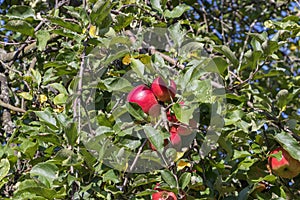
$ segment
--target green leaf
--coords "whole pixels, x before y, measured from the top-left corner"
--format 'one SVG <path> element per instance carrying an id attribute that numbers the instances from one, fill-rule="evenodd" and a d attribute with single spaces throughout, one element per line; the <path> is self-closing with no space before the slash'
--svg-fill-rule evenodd
<path id="1" fill-rule="evenodd" d="M 116 77 L 114 78 L 108 78 L 103 81 L 104 85 L 106 86 L 109 91 L 115 91 L 128 92 L 132 89 L 132 85 L 131 84 L 127 79 L 120 77 Z"/>
<path id="2" fill-rule="evenodd" d="M 20 92 L 22 93 L 17 93 L 18 95 L 27 100 L 31 101 L 33 99 L 32 95 L 28 92 Z"/>
<path id="3" fill-rule="evenodd" d="M 180 24 L 181 23 L 177 23 L 173 25 L 168 28 L 169 32 L 170 32 L 170 36 L 173 41 L 174 42 L 176 47 L 181 48 L 183 45 L 182 44 L 184 40 L 185 34 L 182 30 L 182 28 Z"/>
<path id="4" fill-rule="evenodd" d="M 181 4 L 177 6 L 171 11 L 167 10 L 164 11 L 164 16 L 168 18 L 177 18 L 181 16 L 184 12 L 190 9 L 190 6 L 183 4 Z"/>
<path id="5" fill-rule="evenodd" d="M 134 16 L 131 14 L 126 15 L 122 13 L 121 13 L 117 15 L 116 18 L 117 22 L 114 27 L 114 30 L 117 32 L 121 31 L 124 27 L 125 28 L 130 25 L 130 23 L 134 20 Z"/>
<path id="6" fill-rule="evenodd" d="M 42 142 L 45 143 L 51 143 L 55 145 L 60 145 L 61 143 L 60 139 L 56 134 L 46 133 L 41 133 L 39 134 L 31 137 L 34 139 L 36 139 L 42 143 Z"/>
<path id="7" fill-rule="evenodd" d="M 221 74 L 223 74 L 226 69 L 227 69 L 228 65 L 228 64 L 224 58 L 219 56 L 215 56 L 217 57 L 212 58 L 208 64 L 206 65 L 204 69 L 208 72 L 213 72 Z"/>
<path id="8" fill-rule="evenodd" d="M 34 28 L 28 23 L 24 21 L 20 20 L 12 20 L 6 23 L 4 27 L 8 30 L 14 31 L 16 32 L 20 32 L 22 34 L 30 36 L 34 36 Z"/>
<path id="9" fill-rule="evenodd" d="M 68 93 L 65 87 L 60 83 L 53 83 L 48 85 L 50 86 L 48 87 L 51 87 L 57 90 L 62 94 L 68 95 Z"/>
<path id="10" fill-rule="evenodd" d="M 41 82 L 42 78 L 40 72 L 39 71 L 32 68 L 31 69 L 31 74 L 33 78 L 33 79 L 37 84 L 39 86 Z"/>
<path id="11" fill-rule="evenodd" d="M 12 5 L 9 9 L 6 15 L 8 17 L 10 17 L 24 19 L 31 17 L 35 18 L 35 13 L 33 9 L 31 7 L 22 5 Z"/>
<path id="12" fill-rule="evenodd" d="M 67 166 L 80 166 L 82 164 L 83 160 L 83 159 L 80 154 L 75 154 L 72 150 L 68 149 L 61 149 L 61 150 L 57 152 L 57 153 L 53 159 L 52 162 L 53 162 L 58 165 Z"/>
<path id="13" fill-rule="evenodd" d="M 191 173 L 187 172 L 185 172 L 180 176 L 179 181 L 179 185 L 181 188 L 182 189 L 183 189 L 190 183 L 191 179 Z"/>
<path id="14" fill-rule="evenodd" d="M 60 105 L 65 104 L 68 98 L 68 96 L 64 94 L 60 94 L 56 95 L 53 99 L 53 103 L 56 105 Z"/>
<path id="15" fill-rule="evenodd" d="M 159 13 L 163 13 L 163 11 L 161 7 L 160 0 L 150 0 L 152 8 L 153 8 L 159 12 Z"/>
<path id="16" fill-rule="evenodd" d="M 44 30 L 40 30 L 35 34 L 37 38 L 37 42 L 38 50 L 43 51 L 45 48 L 49 39 L 50 39 L 50 35 L 48 31 Z"/>
<path id="17" fill-rule="evenodd" d="M 49 20 L 53 23 L 65 28 L 74 32 L 81 33 L 82 33 L 82 29 L 80 25 L 66 21 L 60 18 L 56 17 L 48 17 Z"/>
<path id="18" fill-rule="evenodd" d="M 127 102 L 126 105 L 127 110 L 135 119 L 139 121 L 143 121 L 145 120 L 145 116 L 143 111 L 139 105 L 135 103 L 129 102 Z"/>
<path id="19" fill-rule="evenodd" d="M 111 7 L 111 1 L 109 0 L 98 0 L 97 2 L 92 9 L 92 11 L 90 15 L 91 22 L 99 26 L 101 26 L 101 25 L 105 18 L 109 15 Z"/>
<path id="20" fill-rule="evenodd" d="M 214 49 L 219 52 L 223 54 L 230 60 L 232 64 L 236 67 L 239 65 L 239 62 L 235 55 L 230 49 L 229 47 L 225 46 L 221 45 L 223 46 L 215 46 L 215 48 Z"/>
<path id="21" fill-rule="evenodd" d="M 183 105 L 178 104 L 180 103 L 175 103 L 172 107 L 172 109 L 174 112 L 177 119 L 181 122 L 187 124 L 189 124 L 189 121 L 192 117 L 194 110 L 194 108 L 192 107 L 187 106 Z"/>
<path id="22" fill-rule="evenodd" d="M 248 171 L 250 168 L 257 160 L 252 158 L 246 157 L 243 161 L 239 163 L 238 168 L 239 170 Z"/>
<path id="23" fill-rule="evenodd" d="M 22 142 L 21 143 L 19 147 L 19 151 L 20 151 L 28 157 L 32 159 L 36 152 L 38 147 L 38 144 L 35 142 L 33 142 L 25 138 L 21 138 L 18 140 Z"/>
<path id="24" fill-rule="evenodd" d="M 267 40 L 268 35 L 266 34 L 268 33 L 264 32 L 262 33 L 246 33 L 249 35 L 259 42 L 262 43 Z"/>
<path id="25" fill-rule="evenodd" d="M 78 124 L 73 122 L 71 123 L 70 123 L 66 125 L 64 131 L 65 129 L 65 133 L 67 138 L 68 143 L 72 146 L 74 145 L 78 137 L 78 132 L 77 128 Z"/>
<path id="26" fill-rule="evenodd" d="M 46 110 L 44 111 L 34 111 L 35 114 L 39 117 L 40 121 L 42 121 L 47 124 L 52 126 L 55 127 L 57 126 L 56 120 L 49 111 L 50 110 Z"/>
<path id="27" fill-rule="evenodd" d="M 58 167 L 52 163 L 42 162 L 43 163 L 39 163 L 32 168 L 30 172 L 30 175 L 33 176 L 38 176 L 38 179 L 42 182 L 47 186 L 50 188 L 51 187 L 54 180 L 57 179 L 58 175 Z"/>
<path id="28" fill-rule="evenodd" d="M 161 134 L 155 129 L 151 126 L 145 125 L 144 128 L 145 133 L 147 137 L 151 143 L 158 151 L 162 151 L 163 150 L 164 140 L 163 135 Z"/>
<path id="29" fill-rule="evenodd" d="M 161 170 L 160 172 L 163 179 L 169 186 L 175 188 L 177 187 L 177 183 L 175 178 L 174 176 L 176 175 L 172 174 L 169 170 Z"/>
<path id="30" fill-rule="evenodd" d="M 280 109 L 282 109 L 286 106 L 288 102 L 288 98 L 287 98 L 289 94 L 289 91 L 285 89 L 280 90 L 277 94 L 276 97 L 277 102 L 276 102 Z"/>
<path id="31" fill-rule="evenodd" d="M 106 182 L 111 181 L 115 183 L 119 183 L 120 182 L 119 177 L 115 174 L 114 170 L 110 169 L 112 170 L 107 171 L 105 174 L 104 173 L 102 177 L 104 182 Z"/>
<path id="32" fill-rule="evenodd" d="M 47 69 L 44 73 L 43 80 L 43 85 L 45 85 L 49 83 L 50 82 L 57 80 L 59 77 L 60 76 L 56 76 L 55 73 L 54 69 L 52 68 Z"/>
<path id="33" fill-rule="evenodd" d="M 3 179 L 8 173 L 10 169 L 10 164 L 8 159 L 6 158 L 2 159 L 1 158 L 0 165 L 0 181 L 4 180 Z"/>
<path id="34" fill-rule="evenodd" d="M 282 132 L 275 135 L 275 138 L 281 145 L 286 151 L 288 151 L 291 156 L 292 157 L 300 161 L 300 147 L 298 142 L 292 136 L 292 135 L 286 132 Z"/>
<path id="35" fill-rule="evenodd" d="M 252 156 L 250 155 L 252 154 L 247 151 L 242 151 L 234 150 L 234 154 L 232 159 L 235 160 L 235 159 L 244 158 L 250 156 Z"/>
<path id="36" fill-rule="evenodd" d="M 262 47 L 260 42 L 255 39 L 252 39 L 251 41 L 251 45 L 254 51 L 258 51 L 262 52 Z"/>
<path id="37" fill-rule="evenodd" d="M 190 82 L 189 83 L 186 87 L 183 93 L 183 96 L 186 97 L 190 98 L 194 96 L 194 101 L 206 103 L 212 103 L 212 90 L 211 81 L 208 79 L 204 80 L 194 80 Z"/>
<path id="38" fill-rule="evenodd" d="M 39 196 L 45 197 L 47 199 L 54 199 L 55 197 L 59 198 L 60 194 L 60 192 L 56 191 L 57 190 L 45 188 L 42 184 L 37 182 L 33 180 L 26 180 L 22 182 L 19 183 L 17 191 L 13 194 L 17 197 L 20 196 L 25 193 L 26 194 L 35 194 Z"/>
<path id="39" fill-rule="evenodd" d="M 145 77 L 144 76 L 145 66 L 141 61 L 137 59 L 131 58 L 131 64 L 132 62 L 131 66 L 132 70 L 141 78 Z"/>
<path id="40" fill-rule="evenodd" d="M 135 197 L 148 196 L 149 196 L 155 192 L 154 190 L 146 189 L 145 191 L 141 191 L 136 193 L 135 196 Z"/>

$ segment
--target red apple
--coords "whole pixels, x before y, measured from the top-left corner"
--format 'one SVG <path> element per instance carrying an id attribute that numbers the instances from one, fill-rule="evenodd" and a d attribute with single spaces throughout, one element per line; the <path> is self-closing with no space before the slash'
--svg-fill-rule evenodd
<path id="1" fill-rule="evenodd" d="M 180 135 L 177 132 L 177 128 L 173 126 L 172 128 L 171 126 L 170 133 L 170 138 L 171 144 L 172 144 L 174 148 L 179 149 L 181 148 L 181 143 L 182 143 Z"/>
<path id="2" fill-rule="evenodd" d="M 160 106 L 157 101 L 153 93 L 150 89 L 150 88 L 145 85 L 140 85 L 136 87 L 128 94 L 127 99 L 128 102 L 137 103 L 142 109 L 145 113 L 154 115 L 158 115 L 160 112 Z"/>
<path id="3" fill-rule="evenodd" d="M 167 85 L 164 80 L 160 77 L 158 77 L 152 82 L 151 89 L 156 97 L 157 97 L 157 99 L 163 102 L 165 102 L 169 101 L 175 97 L 176 91 L 176 85 L 174 81 L 172 79 L 170 82 L 170 86 L 167 86 Z"/>
<path id="4" fill-rule="evenodd" d="M 175 115 L 171 114 L 169 110 L 167 113 L 167 117 L 168 121 L 175 123 L 177 124 L 173 124 L 170 129 L 171 129 L 175 130 L 173 129 L 177 128 L 176 133 L 177 131 L 177 134 L 186 136 L 191 134 L 193 130 L 191 130 L 197 128 L 197 123 L 194 119 L 190 119 L 189 121 L 189 125 L 185 124 L 179 122 Z"/>
<path id="5" fill-rule="evenodd" d="M 185 136 L 189 135 L 194 131 L 191 129 L 196 128 L 197 128 L 197 123 L 194 119 L 190 119 L 189 121 L 189 125 L 183 124 L 178 126 L 177 131 L 177 132 L 179 135 L 183 135 Z"/>
<path id="6" fill-rule="evenodd" d="M 172 192 L 164 191 L 158 191 L 160 192 L 153 193 L 152 196 L 152 200 L 177 200 L 177 199 L 176 195 Z"/>
<path id="7" fill-rule="evenodd" d="M 293 178 L 297 176 L 300 172 L 300 162 L 292 157 L 290 155 L 286 150 L 281 147 L 279 147 L 270 152 L 270 155 L 268 159 L 268 162 L 273 173 L 281 177 L 286 178 Z M 281 150 L 282 154 L 282 155 L 280 159 L 279 160 L 276 158 L 271 156 L 272 154 L 276 154 L 280 152 Z"/>
<path id="8" fill-rule="evenodd" d="M 167 117 L 168 121 L 175 123 L 179 121 L 178 120 L 174 114 L 171 114 L 170 110 L 168 110 L 167 113 Z"/>

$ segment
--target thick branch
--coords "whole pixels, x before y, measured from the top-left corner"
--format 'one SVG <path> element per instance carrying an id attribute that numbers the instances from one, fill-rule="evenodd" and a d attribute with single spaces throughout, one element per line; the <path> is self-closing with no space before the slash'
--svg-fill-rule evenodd
<path id="1" fill-rule="evenodd" d="M 24 44 L 25 46 L 23 50 L 17 50 L 13 52 L 7 53 L 0 53 L 0 60 L 3 62 L 9 62 L 15 59 L 15 58 L 19 58 L 24 56 L 25 55 L 34 50 L 37 48 L 37 42 L 34 42 L 30 44 Z M 56 34 L 52 34 L 50 37 L 50 41 L 58 36 Z"/>
<path id="2" fill-rule="evenodd" d="M 17 112 L 25 113 L 26 111 L 25 110 L 14 106 L 6 103 L 1 100 L 0 101 L 0 106 L 1 106 L 14 111 Z"/>

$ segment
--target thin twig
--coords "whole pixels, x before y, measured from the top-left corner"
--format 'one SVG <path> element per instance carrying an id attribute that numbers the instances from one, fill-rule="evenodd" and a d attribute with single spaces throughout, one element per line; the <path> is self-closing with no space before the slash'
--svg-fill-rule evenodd
<path id="1" fill-rule="evenodd" d="M 141 146 L 140 147 L 136 156 L 135 157 L 135 158 L 128 171 L 128 172 L 132 172 L 132 171 L 135 166 L 137 162 L 139 157 L 140 157 L 140 155 L 142 152 L 142 150 L 146 144 L 148 140 L 149 139 L 145 139 Z M 129 178 L 129 173 L 127 173 L 127 174 L 124 181 L 123 186 L 124 187 L 126 186 Z"/>
<path id="2" fill-rule="evenodd" d="M 237 69 L 237 73 L 239 73 L 242 63 L 245 52 L 246 46 L 247 48 L 249 38 L 253 28 L 257 21 L 257 19 L 255 19 L 251 24 L 249 28 L 249 30 L 244 42 L 240 57 L 239 58 L 239 64 Z"/>
<path id="3" fill-rule="evenodd" d="M 13 72 L 17 73 L 21 76 L 22 76 L 22 72 L 12 68 L 5 63 L 1 60 L 0 61 L 0 62 L 4 67 Z"/>

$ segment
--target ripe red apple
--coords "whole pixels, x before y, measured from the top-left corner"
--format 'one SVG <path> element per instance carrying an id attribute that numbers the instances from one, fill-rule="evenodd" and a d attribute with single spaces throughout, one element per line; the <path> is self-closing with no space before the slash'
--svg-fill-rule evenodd
<path id="1" fill-rule="evenodd" d="M 174 81 L 172 79 L 170 82 L 170 86 L 167 85 L 164 80 L 160 77 L 158 77 L 152 82 L 151 89 L 154 94 L 157 98 L 159 100 L 163 102 L 165 102 L 169 101 L 175 97 L 176 91 L 176 85 Z"/>
<path id="2" fill-rule="evenodd" d="M 179 121 L 178 120 L 174 114 L 171 114 L 170 110 L 168 110 L 167 113 L 167 117 L 168 121 L 175 123 Z"/>
<path id="3" fill-rule="evenodd" d="M 179 135 L 183 135 L 185 136 L 189 135 L 194 131 L 191 129 L 196 128 L 197 128 L 197 123 L 194 119 L 190 119 L 189 121 L 189 125 L 183 124 L 178 126 L 177 131 L 177 132 Z"/>
<path id="4" fill-rule="evenodd" d="M 181 145 L 182 143 L 180 135 L 177 132 L 177 128 L 173 126 L 172 126 L 170 130 L 170 138 L 171 144 L 172 144 L 174 148 L 179 149 L 181 148 Z"/>
<path id="5" fill-rule="evenodd" d="M 279 147 L 270 152 L 270 155 L 275 154 L 276 154 L 281 151 L 282 153 L 281 159 L 277 160 L 277 158 L 270 156 L 269 155 L 268 162 L 272 171 L 277 175 L 284 178 L 293 178 L 297 176 L 300 172 L 300 162 L 292 157 L 290 155 L 286 150 L 281 147 Z"/>
<path id="6" fill-rule="evenodd" d="M 137 103 L 142 109 L 146 114 L 152 113 L 152 116 L 160 113 L 160 106 L 157 101 L 153 93 L 150 89 L 150 88 L 145 85 L 140 85 L 136 87 L 128 94 L 127 99 L 128 102 Z"/>
<path id="7" fill-rule="evenodd" d="M 173 124 L 171 128 L 169 129 L 173 129 L 175 131 L 174 129 L 177 128 L 176 133 L 177 131 L 177 134 L 186 136 L 191 134 L 193 130 L 191 129 L 197 128 L 197 123 L 194 119 L 190 119 L 189 121 L 189 125 L 185 124 L 179 122 L 175 115 L 170 113 L 170 111 L 167 112 L 167 117 L 168 121 L 175 123 L 177 124 Z"/>
<path id="8" fill-rule="evenodd" d="M 153 193 L 152 196 L 152 200 L 177 200 L 177 199 L 176 195 L 172 192 L 164 191 L 158 191 L 160 192 Z"/>

